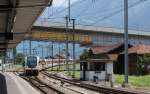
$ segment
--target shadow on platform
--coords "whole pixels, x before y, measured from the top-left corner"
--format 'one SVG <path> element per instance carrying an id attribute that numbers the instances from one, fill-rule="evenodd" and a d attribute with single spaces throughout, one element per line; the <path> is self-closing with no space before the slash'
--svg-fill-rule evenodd
<path id="1" fill-rule="evenodd" d="M 7 87 L 6 80 L 4 75 L 0 73 L 0 94 L 8 94 L 7 91 Z"/>

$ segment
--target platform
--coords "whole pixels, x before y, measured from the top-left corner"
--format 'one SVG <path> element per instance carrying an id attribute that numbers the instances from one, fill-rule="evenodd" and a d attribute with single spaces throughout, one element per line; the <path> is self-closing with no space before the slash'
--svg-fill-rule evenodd
<path id="1" fill-rule="evenodd" d="M 28 83 L 21 78 L 17 76 L 12 73 L 0 73 L 0 94 L 40 94 L 40 92 L 39 92 L 35 89 Z"/>

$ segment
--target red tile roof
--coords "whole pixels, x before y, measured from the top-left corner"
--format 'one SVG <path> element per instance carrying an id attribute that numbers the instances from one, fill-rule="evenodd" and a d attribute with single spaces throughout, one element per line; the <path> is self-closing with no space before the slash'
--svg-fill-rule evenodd
<path id="1" fill-rule="evenodd" d="M 128 53 L 131 54 L 135 53 L 136 54 L 145 54 L 150 53 L 150 45 L 138 44 L 140 45 L 136 45 L 128 49 Z"/>
<path id="2" fill-rule="evenodd" d="M 105 46 L 94 46 L 90 48 L 92 50 L 93 54 L 102 54 L 109 53 L 109 52 L 114 50 L 115 49 L 116 49 L 124 44 L 120 43 L 118 44 Z"/>

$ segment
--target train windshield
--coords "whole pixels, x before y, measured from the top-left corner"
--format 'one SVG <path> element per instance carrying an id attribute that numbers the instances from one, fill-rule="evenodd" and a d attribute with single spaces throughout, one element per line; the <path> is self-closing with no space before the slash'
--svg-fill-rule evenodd
<path id="1" fill-rule="evenodd" d="M 30 68 L 35 68 L 37 65 L 37 57 L 31 56 L 29 57 L 27 57 L 27 66 Z"/>

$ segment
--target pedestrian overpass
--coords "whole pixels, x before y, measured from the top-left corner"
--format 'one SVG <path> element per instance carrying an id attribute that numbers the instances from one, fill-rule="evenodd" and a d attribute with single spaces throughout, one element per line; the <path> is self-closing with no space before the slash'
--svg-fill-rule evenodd
<path id="1" fill-rule="evenodd" d="M 112 28 L 104 27 L 100 27 L 86 26 L 76 25 L 75 28 L 75 37 L 74 41 L 77 43 L 81 44 L 81 46 L 85 46 L 100 45 L 106 45 L 119 43 L 123 42 L 124 38 L 124 30 L 122 29 Z M 45 21 L 43 22 L 37 21 L 32 28 L 32 33 L 26 35 L 25 40 L 27 40 L 31 37 L 32 40 L 41 41 L 47 41 L 60 42 L 64 42 L 69 41 L 67 42 L 73 42 L 73 30 L 71 26 L 69 27 L 68 36 L 66 34 L 66 28 L 64 27 L 51 27 L 50 23 Z M 135 44 L 150 44 L 150 33 L 145 31 L 129 30 L 129 43 L 134 45 Z M 68 40 L 67 39 L 68 37 Z"/>

